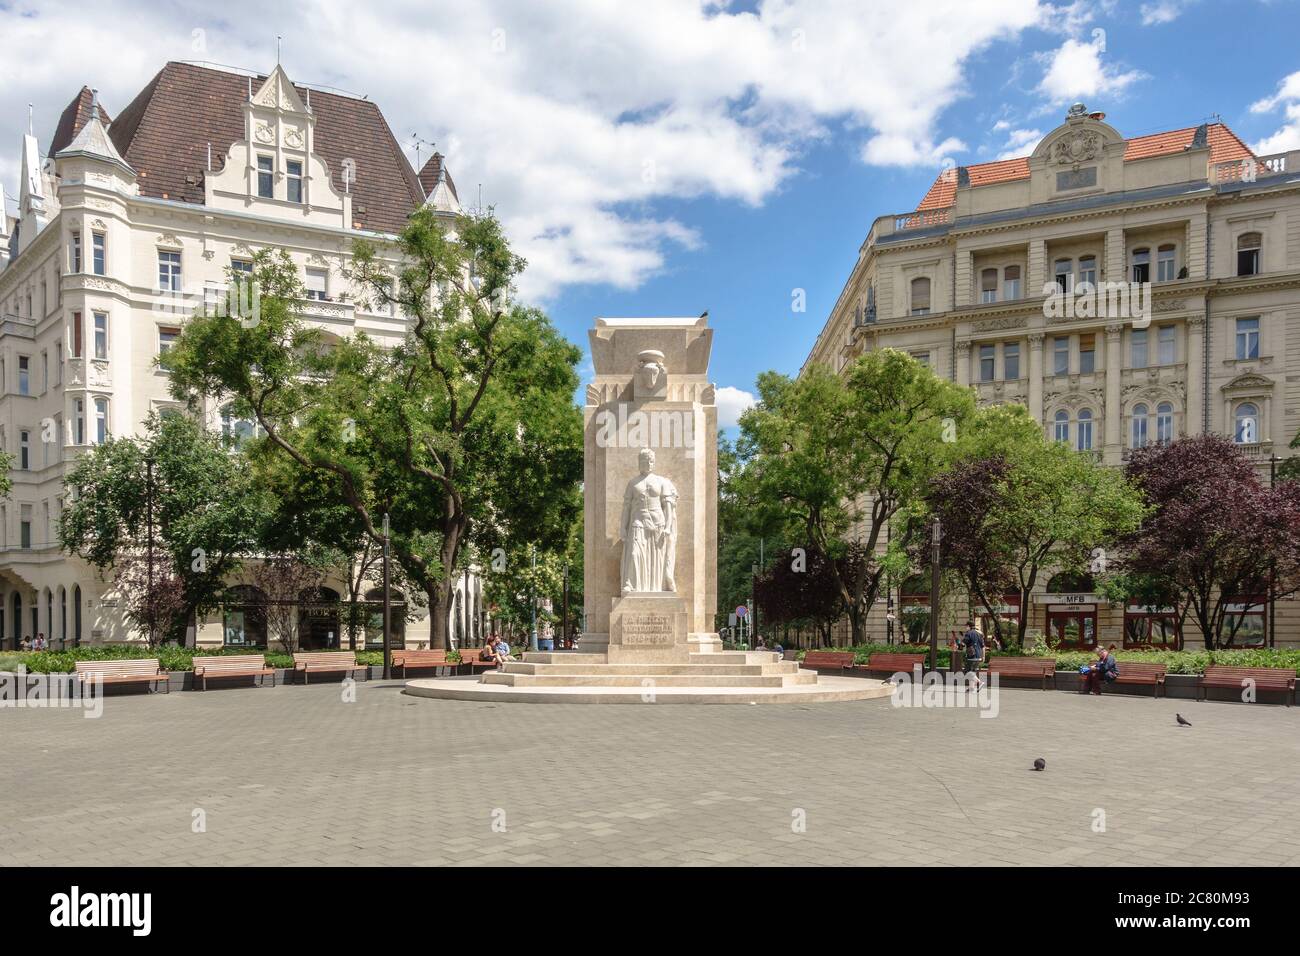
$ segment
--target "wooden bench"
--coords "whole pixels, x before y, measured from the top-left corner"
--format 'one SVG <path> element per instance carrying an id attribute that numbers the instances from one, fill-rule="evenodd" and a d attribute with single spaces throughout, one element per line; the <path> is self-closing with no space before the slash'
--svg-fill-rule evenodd
<path id="1" fill-rule="evenodd" d="M 1039 677 L 1042 682 L 1042 689 L 1047 690 L 1047 680 L 1050 675 L 1055 689 L 1056 660 L 1052 658 L 1001 656 L 995 656 L 988 659 L 986 670 L 991 675 L 996 674 L 1000 677 L 1029 678 Z"/>
<path id="2" fill-rule="evenodd" d="M 208 677 L 238 677 L 249 676 L 255 678 L 255 682 L 264 685 L 265 676 L 270 675 L 275 686 L 275 669 L 267 666 L 261 654 L 252 655 L 202 655 L 193 658 L 193 673 L 195 687 L 202 681 L 202 689 L 206 690 Z"/>
<path id="3" fill-rule="evenodd" d="M 479 655 L 483 649 L 482 647 L 466 647 L 458 649 L 461 656 L 461 664 L 468 667 L 471 674 L 476 672 L 475 668 L 492 669 L 498 666 L 495 661 L 484 661 L 479 658 Z"/>
<path id="4" fill-rule="evenodd" d="M 368 666 L 357 663 L 354 654 L 347 652 L 297 652 L 293 654 L 295 676 L 301 672 L 304 678 L 304 684 L 309 683 L 309 673 L 327 673 L 342 672 L 346 673 L 362 670 L 369 672 Z"/>
<path id="5" fill-rule="evenodd" d="M 170 680 L 168 675 L 162 671 L 159 660 L 155 658 L 139 659 L 91 661 L 80 661 L 74 662 L 76 676 L 78 680 L 97 679 L 106 685 L 111 684 L 142 683 L 155 685 L 152 690 L 156 691 L 156 684 L 164 683 L 170 693 Z"/>
<path id="6" fill-rule="evenodd" d="M 401 668 L 403 677 L 407 676 L 405 671 L 412 666 L 419 668 L 431 667 L 436 669 L 442 667 L 455 668 L 459 665 L 447 660 L 447 650 L 416 650 L 400 649 L 391 651 L 391 663 L 393 668 Z"/>
<path id="7" fill-rule="evenodd" d="M 922 653 L 904 653 L 885 652 L 870 654 L 865 664 L 856 665 L 857 668 L 869 671 L 887 671 L 892 674 L 901 672 L 911 675 L 917 665 L 924 667 L 927 655 Z"/>
<path id="8" fill-rule="evenodd" d="M 1123 684 L 1150 684 L 1153 688 L 1153 697 L 1158 696 L 1160 688 L 1165 687 L 1165 680 L 1167 672 L 1167 665 L 1117 661 L 1118 669 L 1116 679 L 1110 683 Z M 1167 687 L 1164 694 L 1167 698 Z"/>
<path id="9" fill-rule="evenodd" d="M 800 666 L 816 669 L 824 667 L 829 668 L 837 667 L 846 670 L 850 669 L 854 666 L 855 654 L 851 652 L 841 652 L 808 650 Z"/>
<path id="10" fill-rule="evenodd" d="M 1256 688 L 1283 691 L 1286 704 L 1290 706 L 1296 695 L 1296 674 L 1294 670 L 1277 668 L 1253 668 L 1235 667 L 1209 664 L 1198 684 L 1201 699 L 1206 699 L 1208 687 L 1220 687 L 1241 689 L 1245 687 L 1247 681 L 1253 681 Z"/>

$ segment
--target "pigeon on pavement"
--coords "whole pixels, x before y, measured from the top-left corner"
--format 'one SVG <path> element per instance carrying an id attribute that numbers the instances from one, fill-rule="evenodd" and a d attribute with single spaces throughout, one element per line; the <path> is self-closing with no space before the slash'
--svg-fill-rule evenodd
<path id="1" fill-rule="evenodd" d="M 1176 718 L 1178 725 L 1190 727 L 1192 726 L 1191 722 L 1187 720 L 1180 714 L 1176 713 Z"/>
<path id="2" fill-rule="evenodd" d="M 1046 764 L 1045 759 L 1040 757 L 1034 760 L 1033 769 L 1036 771 L 1044 771 Z"/>

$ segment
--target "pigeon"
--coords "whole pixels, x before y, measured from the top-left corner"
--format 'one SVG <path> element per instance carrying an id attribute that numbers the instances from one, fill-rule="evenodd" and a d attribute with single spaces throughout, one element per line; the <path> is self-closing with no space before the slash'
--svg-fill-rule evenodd
<path id="1" fill-rule="evenodd" d="M 1036 771 L 1044 771 L 1046 764 L 1045 759 L 1040 757 L 1034 760 L 1033 769 Z"/>
<path id="2" fill-rule="evenodd" d="M 1175 714 L 1178 725 L 1190 727 L 1192 726 L 1191 722 L 1187 720 L 1180 714 Z"/>

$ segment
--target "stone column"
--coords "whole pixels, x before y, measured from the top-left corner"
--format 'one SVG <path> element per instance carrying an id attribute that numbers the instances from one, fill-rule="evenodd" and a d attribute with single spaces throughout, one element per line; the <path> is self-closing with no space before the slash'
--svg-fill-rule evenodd
<path id="1" fill-rule="evenodd" d="M 1105 281 L 1119 282 L 1128 281 L 1125 266 L 1125 232 L 1121 226 L 1108 230 L 1105 241 Z M 1154 278 L 1154 270 L 1152 276 Z"/>
<path id="2" fill-rule="evenodd" d="M 1032 417 L 1041 424 L 1043 417 L 1043 346 L 1044 334 L 1040 332 L 1030 332 L 1027 337 L 1029 346 L 1028 367 L 1028 397 L 1029 411 Z"/>
<path id="3" fill-rule="evenodd" d="M 1105 382 L 1105 462 L 1117 465 L 1121 459 L 1122 437 L 1121 378 L 1122 370 L 1122 323 L 1110 323 L 1105 328 L 1106 353 Z"/>
<path id="4" fill-rule="evenodd" d="M 1042 239 L 1031 239 L 1028 244 L 1026 287 L 1026 297 L 1035 298 L 1041 297 L 1043 288 L 1047 280 L 1046 241 Z"/>
<path id="5" fill-rule="evenodd" d="M 956 381 L 957 385 L 966 386 L 970 384 L 970 361 L 969 357 L 970 347 L 970 342 L 957 342 L 955 363 Z"/>
<path id="6" fill-rule="evenodd" d="M 969 251 L 959 249 L 956 255 L 956 274 L 955 278 L 956 296 L 954 307 L 961 307 L 973 304 L 976 300 L 974 295 L 973 256 Z"/>
<path id="7" fill-rule="evenodd" d="M 1204 317 L 1197 316 L 1188 319 L 1186 323 L 1187 335 L 1186 370 L 1186 406 L 1184 414 L 1185 435 L 1192 436 L 1204 433 L 1203 406 L 1204 377 L 1203 372 L 1205 321 Z"/>

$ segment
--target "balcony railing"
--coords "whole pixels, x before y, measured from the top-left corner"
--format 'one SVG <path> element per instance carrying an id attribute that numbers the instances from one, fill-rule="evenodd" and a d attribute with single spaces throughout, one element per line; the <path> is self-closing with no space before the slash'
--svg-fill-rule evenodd
<path id="1" fill-rule="evenodd" d="M 920 210 L 910 213 L 901 214 L 894 217 L 894 232 L 901 232 L 951 224 L 953 220 L 953 210 L 951 206 L 943 209 Z"/>
<path id="2" fill-rule="evenodd" d="M 30 339 L 34 337 L 35 319 L 5 312 L 0 318 L 0 334 L 11 334 Z"/>
<path id="3" fill-rule="evenodd" d="M 1280 153 L 1210 164 L 1208 180 L 1214 185 L 1239 182 L 1253 182 L 1260 177 L 1280 174 L 1288 171 L 1288 153 Z"/>

